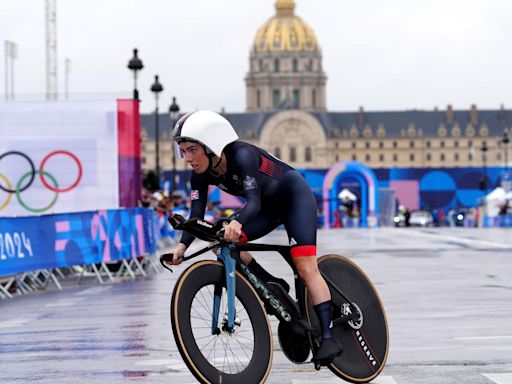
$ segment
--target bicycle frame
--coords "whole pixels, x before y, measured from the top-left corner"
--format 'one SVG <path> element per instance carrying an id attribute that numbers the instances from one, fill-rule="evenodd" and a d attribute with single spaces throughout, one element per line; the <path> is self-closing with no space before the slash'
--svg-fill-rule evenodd
<path id="1" fill-rule="evenodd" d="M 244 275 L 255 289 L 264 302 L 268 303 L 273 309 L 279 320 L 289 323 L 293 320 L 300 320 L 292 318 L 292 313 L 295 312 L 293 308 L 289 308 L 289 303 L 282 303 L 272 292 L 265 283 L 258 278 L 240 259 L 240 251 L 277 251 L 283 256 L 293 270 L 295 278 L 296 296 L 302 300 L 303 290 L 303 283 L 299 278 L 294 264 L 291 258 L 289 247 L 273 245 L 259 244 L 233 243 L 235 244 L 220 244 L 220 253 L 216 256 L 225 266 L 228 309 L 228 317 L 227 327 L 228 331 L 233 329 L 235 320 L 235 310 L 234 306 L 236 293 L 235 289 L 236 285 L 236 276 L 235 271 L 238 265 L 238 270 Z M 212 333 L 216 333 L 219 331 L 217 327 L 220 307 L 220 297 L 222 292 L 221 287 L 215 287 L 212 321 Z M 301 316 L 303 311 L 299 309 Z"/>

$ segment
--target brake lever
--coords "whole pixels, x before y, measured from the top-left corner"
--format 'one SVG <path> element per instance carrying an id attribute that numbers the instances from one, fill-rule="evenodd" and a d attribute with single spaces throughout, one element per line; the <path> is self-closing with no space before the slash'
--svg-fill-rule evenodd
<path id="1" fill-rule="evenodd" d="M 171 253 L 168 253 L 161 255 L 159 259 L 160 263 L 162 266 L 164 268 L 168 270 L 172 273 L 173 273 L 173 270 L 164 262 L 170 262 L 172 263 L 173 258 L 173 254 Z M 183 260 L 183 257 L 179 258 Z"/>

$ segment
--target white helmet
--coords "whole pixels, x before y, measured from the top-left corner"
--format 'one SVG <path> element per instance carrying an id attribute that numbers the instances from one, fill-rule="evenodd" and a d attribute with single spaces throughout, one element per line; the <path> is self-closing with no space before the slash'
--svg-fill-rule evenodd
<path id="1" fill-rule="evenodd" d="M 183 141 L 192 141 L 197 142 L 206 146 L 207 152 L 210 151 L 217 156 L 220 157 L 223 150 L 228 144 L 238 139 L 238 136 L 230 122 L 219 114 L 208 110 L 202 110 L 200 111 L 192 112 L 185 115 L 179 119 L 174 128 L 173 135 L 173 140 L 178 144 Z M 179 149 L 175 155 L 180 158 L 182 157 Z"/>

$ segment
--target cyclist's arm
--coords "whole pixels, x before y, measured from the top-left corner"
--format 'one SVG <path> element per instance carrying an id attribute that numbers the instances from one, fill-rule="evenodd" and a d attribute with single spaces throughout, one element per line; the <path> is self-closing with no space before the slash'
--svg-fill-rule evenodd
<path id="1" fill-rule="evenodd" d="M 203 180 L 195 174 L 192 174 L 191 181 L 191 210 L 189 218 L 198 218 L 203 219 L 205 213 L 208 196 L 208 183 Z M 195 238 L 193 235 L 187 232 L 183 232 L 180 242 L 188 248 Z"/>
<path id="2" fill-rule="evenodd" d="M 242 147 L 237 152 L 235 156 L 235 163 L 240 172 L 243 182 L 244 196 L 246 199 L 246 204 L 239 210 L 232 215 L 231 219 L 237 220 L 240 224 L 244 225 L 257 215 L 261 208 L 261 178 L 259 170 L 259 162 L 260 156 L 258 152 L 251 149 L 253 148 Z"/>

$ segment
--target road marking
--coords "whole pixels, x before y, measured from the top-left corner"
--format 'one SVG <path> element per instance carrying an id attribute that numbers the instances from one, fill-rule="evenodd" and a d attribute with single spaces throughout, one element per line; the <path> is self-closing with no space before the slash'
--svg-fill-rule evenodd
<path id="1" fill-rule="evenodd" d="M 462 341 L 469 340 L 493 340 L 508 339 L 512 339 L 512 335 L 505 335 L 499 336 L 501 335 L 498 335 L 494 336 L 484 336 L 464 337 L 456 337 L 452 339 L 454 340 L 458 340 Z"/>
<path id="2" fill-rule="evenodd" d="M 187 366 L 185 364 L 182 360 L 172 359 L 155 359 L 153 360 L 144 360 L 135 362 L 135 365 L 142 366 L 164 366 L 171 369 L 176 370 L 187 370 Z"/>
<path id="3" fill-rule="evenodd" d="M 490 373 L 488 374 L 484 373 L 483 375 L 497 384 L 512 384 L 512 373 Z"/>
<path id="4" fill-rule="evenodd" d="M 371 383 L 376 384 L 397 384 L 397 383 L 393 378 L 392 376 L 380 376 L 375 379 L 376 380 L 371 381 Z"/>
<path id="5" fill-rule="evenodd" d="M 456 236 L 445 235 L 438 233 L 425 232 L 421 230 L 414 230 L 415 234 L 422 235 L 426 237 L 433 237 L 437 239 L 441 239 L 456 242 L 463 243 L 470 246 L 475 249 L 491 247 L 505 249 L 509 249 L 511 248 L 510 244 L 500 243 L 494 241 L 490 241 L 477 239 L 460 237 Z"/>
<path id="6" fill-rule="evenodd" d="M 373 384 L 397 384 L 397 383 L 393 378 L 392 376 L 381 376 L 370 382 Z M 320 381 L 318 380 L 301 380 L 293 379 L 291 384 L 316 384 Z M 339 379 L 335 379 L 337 380 L 332 380 L 328 381 L 322 380 L 321 382 L 324 384 L 338 384 L 340 383 Z"/>
<path id="7" fill-rule="evenodd" d="M 47 304 L 44 306 L 48 308 L 59 307 L 68 307 L 73 306 L 79 302 L 85 300 L 85 298 L 74 298 L 72 299 L 61 299 L 56 302 Z"/>
<path id="8" fill-rule="evenodd" d="M 104 292 L 105 291 L 113 289 L 111 285 L 108 286 L 104 286 L 92 287 L 79 292 L 75 293 L 75 295 L 92 295 Z"/>
<path id="9" fill-rule="evenodd" d="M 16 318 L 18 319 L 13 319 L 0 322 L 0 329 L 3 328 L 8 328 L 19 327 L 24 325 L 33 321 L 35 319 L 27 318 Z"/>

